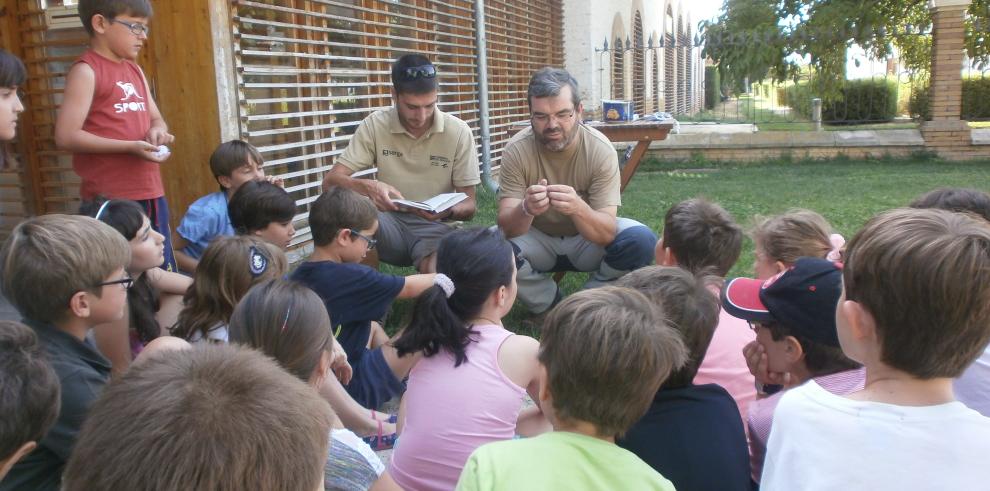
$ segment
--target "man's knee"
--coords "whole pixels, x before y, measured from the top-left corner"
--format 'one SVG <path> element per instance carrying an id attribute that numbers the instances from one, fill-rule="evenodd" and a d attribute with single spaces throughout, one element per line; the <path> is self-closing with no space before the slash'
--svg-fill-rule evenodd
<path id="1" fill-rule="evenodd" d="M 603 260 L 611 267 L 618 270 L 629 271 L 651 264 L 654 258 L 654 251 L 658 238 L 649 227 L 637 222 L 620 230 L 613 242 L 606 246 Z"/>

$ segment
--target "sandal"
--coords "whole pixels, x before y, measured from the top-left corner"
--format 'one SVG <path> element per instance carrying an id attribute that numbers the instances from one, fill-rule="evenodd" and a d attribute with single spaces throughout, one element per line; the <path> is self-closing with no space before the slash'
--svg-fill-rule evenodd
<path id="1" fill-rule="evenodd" d="M 394 424 L 397 422 L 397 414 L 389 414 L 387 419 L 383 420 L 379 420 L 377 417 L 378 412 L 371 408 L 370 413 L 372 420 L 378 422 L 380 421 L 389 423 Z"/>
<path id="2" fill-rule="evenodd" d="M 379 451 L 392 449 L 398 437 L 397 433 L 383 434 L 383 422 L 378 421 L 378 430 L 376 435 L 362 437 L 362 440 L 366 443 L 375 451 Z"/>

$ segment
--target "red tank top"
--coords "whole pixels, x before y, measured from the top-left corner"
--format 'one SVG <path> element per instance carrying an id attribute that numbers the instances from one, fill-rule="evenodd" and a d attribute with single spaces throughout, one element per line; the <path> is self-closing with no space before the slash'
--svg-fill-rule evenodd
<path id="1" fill-rule="evenodd" d="M 93 69 L 95 76 L 95 88 L 91 106 L 82 129 L 97 136 L 111 139 L 132 141 L 144 139 L 150 127 L 149 96 L 146 92 L 144 80 L 140 67 L 131 61 L 114 62 L 89 49 L 75 63 L 85 63 Z M 137 200 L 152 199 L 164 196 L 159 164 L 128 154 L 74 153 L 72 162 L 74 170 L 82 180 L 80 194 L 83 199 L 91 199 L 98 194 L 110 198 L 123 198 Z"/>

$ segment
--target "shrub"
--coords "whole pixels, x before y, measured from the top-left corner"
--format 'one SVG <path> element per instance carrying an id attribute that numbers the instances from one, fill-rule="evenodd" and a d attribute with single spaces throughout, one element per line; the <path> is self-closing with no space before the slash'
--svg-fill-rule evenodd
<path id="1" fill-rule="evenodd" d="M 981 76 L 964 78 L 962 82 L 961 119 L 966 120 L 976 120 L 990 118 L 990 79 Z M 918 87 L 912 95 L 910 106 L 910 113 L 913 118 L 920 120 L 931 120 L 930 89 L 926 84 Z"/>
<path id="2" fill-rule="evenodd" d="M 823 123 L 838 124 L 891 121 L 895 118 L 897 111 L 897 97 L 898 89 L 896 81 L 880 79 L 881 80 L 858 80 L 846 81 L 840 91 L 840 96 L 833 101 L 823 101 L 822 114 Z M 807 82 L 790 86 L 786 92 L 786 99 L 794 111 L 806 117 L 811 118 L 811 100 L 814 96 Z"/>
<path id="3" fill-rule="evenodd" d="M 712 110 L 720 100 L 721 96 L 720 90 L 721 86 L 720 74 L 718 68 L 715 66 L 705 66 L 705 105 L 706 109 Z"/>

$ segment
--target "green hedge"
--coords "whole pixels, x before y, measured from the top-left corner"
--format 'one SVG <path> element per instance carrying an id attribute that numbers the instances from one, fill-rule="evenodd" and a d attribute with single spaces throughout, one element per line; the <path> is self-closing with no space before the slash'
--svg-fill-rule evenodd
<path id="1" fill-rule="evenodd" d="M 963 78 L 962 84 L 961 119 L 966 120 L 990 119 L 990 78 L 979 77 Z M 931 120 L 930 99 L 930 90 L 928 86 L 920 86 L 912 95 L 909 107 L 911 116 L 916 119 L 925 120 Z"/>
<path id="2" fill-rule="evenodd" d="M 720 73 L 716 66 L 705 66 L 705 105 L 706 109 L 710 110 L 714 109 L 716 104 L 720 101 L 721 95 L 720 87 L 721 87 Z"/>
<path id="3" fill-rule="evenodd" d="M 891 80 L 853 80 L 845 82 L 841 90 L 841 96 L 835 100 L 824 102 L 822 109 L 822 119 L 824 123 L 836 124 L 891 121 L 896 117 L 898 88 L 896 82 Z M 815 97 L 807 83 L 800 83 L 787 88 L 785 97 L 793 111 L 811 119 L 811 99 Z"/>

